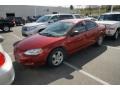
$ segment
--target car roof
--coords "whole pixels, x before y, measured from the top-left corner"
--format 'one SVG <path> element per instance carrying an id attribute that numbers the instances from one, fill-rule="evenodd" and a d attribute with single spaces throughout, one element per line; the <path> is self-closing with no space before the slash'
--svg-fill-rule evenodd
<path id="1" fill-rule="evenodd" d="M 115 14 L 120 14 L 120 12 L 110 12 L 102 14 L 103 15 Z"/>
<path id="2" fill-rule="evenodd" d="M 62 20 L 60 21 L 66 22 L 70 22 L 75 24 L 84 20 L 86 19 L 64 19 L 66 20 Z"/>
<path id="3" fill-rule="evenodd" d="M 75 15 L 81 15 L 79 14 L 72 14 Z"/>
<path id="4" fill-rule="evenodd" d="M 78 14 L 66 14 L 62 13 L 64 14 L 48 14 L 44 16 L 50 16 L 61 15 L 80 15 Z"/>

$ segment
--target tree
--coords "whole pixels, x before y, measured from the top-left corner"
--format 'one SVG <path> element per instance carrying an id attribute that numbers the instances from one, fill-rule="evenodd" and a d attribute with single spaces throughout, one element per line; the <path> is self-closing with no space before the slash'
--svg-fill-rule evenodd
<path id="1" fill-rule="evenodd" d="M 70 10 L 73 10 L 74 9 L 73 5 L 70 5 Z"/>
<path id="2" fill-rule="evenodd" d="M 108 5 L 107 7 L 107 11 L 108 13 L 111 9 L 112 5 Z"/>

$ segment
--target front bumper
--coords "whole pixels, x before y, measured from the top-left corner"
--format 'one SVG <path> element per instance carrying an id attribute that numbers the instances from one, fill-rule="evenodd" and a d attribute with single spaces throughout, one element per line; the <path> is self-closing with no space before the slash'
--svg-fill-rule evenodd
<path id="1" fill-rule="evenodd" d="M 34 29 L 29 31 L 22 29 L 22 35 L 25 36 L 29 36 L 35 34 L 40 30 L 36 28 L 37 29 Z"/>
<path id="2" fill-rule="evenodd" d="M 45 53 L 39 54 L 41 55 L 29 56 L 25 55 L 22 53 L 20 53 L 14 52 L 15 60 L 20 63 L 24 65 L 31 66 L 40 65 L 44 65 L 46 62 L 46 54 Z"/>
<path id="3" fill-rule="evenodd" d="M 6 60 L 3 66 L 1 67 L 0 68 L 0 85 L 8 85 L 13 83 L 11 82 L 13 82 L 15 77 L 15 73 L 13 67 L 11 59 L 7 53 L 5 53 L 5 59 L 6 57 L 5 61 Z"/>
<path id="4" fill-rule="evenodd" d="M 116 30 L 106 30 L 106 35 L 109 36 L 113 36 L 115 34 Z"/>

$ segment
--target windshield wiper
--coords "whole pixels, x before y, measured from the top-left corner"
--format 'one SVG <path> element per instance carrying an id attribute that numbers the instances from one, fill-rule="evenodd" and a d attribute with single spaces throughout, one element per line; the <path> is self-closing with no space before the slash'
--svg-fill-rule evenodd
<path id="1" fill-rule="evenodd" d="M 55 36 L 49 33 L 39 33 L 40 35 L 49 36 Z"/>

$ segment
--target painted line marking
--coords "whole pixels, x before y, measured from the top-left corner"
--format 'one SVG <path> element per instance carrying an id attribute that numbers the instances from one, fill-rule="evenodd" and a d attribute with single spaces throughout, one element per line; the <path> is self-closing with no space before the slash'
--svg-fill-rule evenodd
<path id="1" fill-rule="evenodd" d="M 83 74 L 91 78 L 100 83 L 104 85 L 110 85 L 108 82 L 104 81 L 97 77 L 92 75 L 91 74 L 86 72 L 82 70 L 80 70 L 76 67 L 66 62 L 64 62 L 64 64 L 70 67 Z"/>
<path id="2" fill-rule="evenodd" d="M 9 55 L 13 55 L 13 52 L 8 52 Z"/>
<path id="3" fill-rule="evenodd" d="M 114 47 L 106 45 L 102 45 L 109 48 L 110 48 L 119 50 L 120 48 L 118 47 Z"/>
<path id="4" fill-rule="evenodd" d="M 91 78 L 104 85 L 110 85 L 108 82 L 104 81 L 97 77 L 92 75 L 91 74 L 86 72 L 82 70 L 80 70 L 76 67 L 66 62 L 64 62 L 64 64 L 70 67 L 83 74 Z M 23 39 L 18 36 L 12 33 L 11 35 L 15 37 L 20 40 Z M 120 48 L 110 46 L 104 45 L 102 46 L 107 46 L 108 48 L 119 49 L 120 49 Z M 7 53 L 11 55 L 14 53 L 10 52 L 11 53 Z"/>

